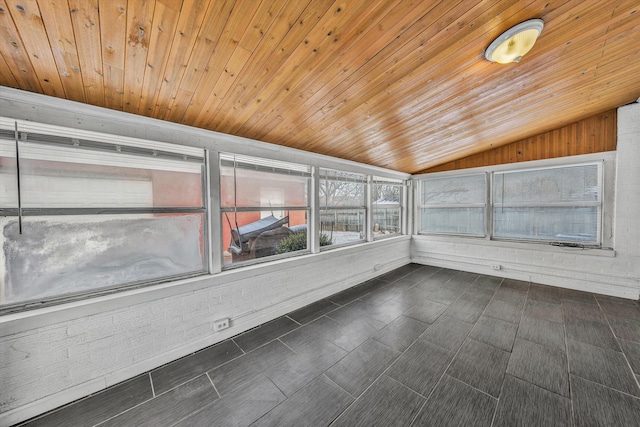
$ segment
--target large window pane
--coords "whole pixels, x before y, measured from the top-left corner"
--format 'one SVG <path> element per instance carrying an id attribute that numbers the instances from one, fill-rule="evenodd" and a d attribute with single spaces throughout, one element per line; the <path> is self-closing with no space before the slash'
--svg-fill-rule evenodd
<path id="1" fill-rule="evenodd" d="M 223 242 L 223 264 L 226 265 L 258 259 L 307 249 L 307 229 L 308 217 L 307 210 L 286 210 L 281 214 L 274 212 L 277 216 L 272 215 L 270 211 L 258 211 L 222 212 Z"/>
<path id="2" fill-rule="evenodd" d="M 366 177 L 360 174 L 320 168 L 320 220 L 321 224 L 320 237 L 321 246 L 327 246 L 357 243 L 366 240 L 366 210 L 365 201 Z"/>
<path id="3" fill-rule="evenodd" d="M 364 209 L 321 209 L 320 216 L 321 226 L 320 235 L 321 246 L 339 245 L 344 244 L 362 242 L 365 238 L 365 220 L 366 214 Z"/>
<path id="4" fill-rule="evenodd" d="M 372 225 L 374 238 L 400 234 L 402 231 L 401 227 L 402 225 L 401 219 L 402 211 L 402 184 L 387 182 L 374 181 L 372 188 Z"/>
<path id="5" fill-rule="evenodd" d="M 51 300 L 133 285 L 140 285 L 207 272 L 208 260 L 205 233 L 207 225 L 203 191 L 204 150 L 174 146 L 168 144 L 137 140 L 128 145 L 107 135 L 97 135 L 97 140 L 80 140 L 65 136 L 20 131 L 18 146 L 19 172 L 17 166 L 15 141 L 0 143 L 0 197 L 4 216 L 0 221 L 0 248 L 3 267 L 0 272 L 0 305 L 19 305 L 34 301 L 47 303 Z M 18 208 L 18 177 L 20 184 L 20 212 Z"/>
<path id="6" fill-rule="evenodd" d="M 309 205 L 308 196 L 310 177 L 310 170 L 308 166 L 272 160 L 229 154 L 221 154 L 220 163 L 222 222 L 222 239 L 223 265 L 228 266 L 304 250 L 308 248 L 307 226 Z"/>
<path id="7" fill-rule="evenodd" d="M 494 210 L 494 236 L 500 238 L 532 239 L 556 241 L 585 242 L 597 242 L 599 216 L 597 207 L 518 207 L 516 208 L 498 208 Z"/>
<path id="8" fill-rule="evenodd" d="M 36 144 L 21 144 L 20 155 L 20 175 L 22 208 L 74 208 L 107 207 L 127 208 L 132 207 L 203 207 L 202 186 L 202 163 L 128 155 L 124 154 L 96 152 L 86 150 Z"/>
<path id="9" fill-rule="evenodd" d="M 487 195 L 485 173 L 461 176 L 421 179 L 420 222 L 420 232 L 425 233 L 458 234 L 462 235 L 485 236 L 485 216 Z"/>
<path id="10" fill-rule="evenodd" d="M 485 207 L 464 207 L 460 208 L 453 207 L 449 208 L 427 208 L 421 209 L 421 232 L 430 233 L 463 234 L 461 235 L 476 235 L 480 236 L 484 234 L 485 212 Z"/>
<path id="11" fill-rule="evenodd" d="M 596 164 L 579 165 L 500 173 L 494 173 L 494 236 L 498 238 L 550 241 L 555 242 L 572 242 L 596 244 L 600 242 L 601 198 L 601 164 Z"/>
<path id="12" fill-rule="evenodd" d="M 203 240 L 203 214 L 163 215 L 143 215 L 60 216 L 23 217 L 23 234 L 18 234 L 18 221 L 14 218 L 0 219 L 0 231 L 4 237 L 4 253 L 6 269 L 4 277 L 5 286 L 2 304 L 10 304 L 108 288 L 139 282 L 205 271 Z"/>

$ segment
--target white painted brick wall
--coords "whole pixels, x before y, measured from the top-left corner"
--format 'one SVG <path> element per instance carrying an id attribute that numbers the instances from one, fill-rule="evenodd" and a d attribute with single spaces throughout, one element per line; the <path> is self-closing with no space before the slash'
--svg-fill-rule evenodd
<path id="1" fill-rule="evenodd" d="M 44 408 L 47 401 L 57 401 L 66 393 L 70 396 L 69 401 L 82 396 L 75 396 L 68 390 L 87 382 L 102 378 L 105 386 L 118 382 L 250 328 L 381 273 L 373 270 L 375 264 L 385 265 L 385 271 L 406 264 L 410 258 L 408 238 L 373 243 L 360 248 L 344 248 L 333 254 L 325 253 L 304 263 L 296 262 L 294 267 L 287 267 L 291 262 L 283 262 L 281 271 L 262 274 L 258 266 L 253 274 L 236 281 L 237 274 L 227 274 L 229 281 L 216 286 L 69 321 L 0 338 L 0 375 L 2 379 L 0 420 L 25 418 L 26 411 L 20 411 L 22 405 L 44 399 L 40 408 Z M 231 329 L 218 333 L 213 332 L 213 320 L 231 316 Z"/>
<path id="2" fill-rule="evenodd" d="M 640 104 L 636 103 L 618 109 L 618 138 L 617 147 L 614 227 L 615 257 L 589 255 L 589 251 L 562 250 L 540 246 L 526 245 L 521 249 L 499 243 L 458 238 L 415 236 L 412 240 L 412 261 L 421 263 L 521 279 L 558 286 L 591 291 L 611 295 L 637 299 L 640 291 L 640 180 Z M 503 269 L 498 272 L 489 267 L 496 263 L 503 265 Z"/>

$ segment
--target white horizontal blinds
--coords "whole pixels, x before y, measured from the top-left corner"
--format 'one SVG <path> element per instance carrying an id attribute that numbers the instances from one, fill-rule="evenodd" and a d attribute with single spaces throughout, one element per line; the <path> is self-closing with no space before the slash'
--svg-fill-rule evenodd
<path id="1" fill-rule="evenodd" d="M 289 175 L 307 176 L 311 177 L 311 166 L 281 161 L 236 154 L 225 153 L 221 153 L 220 158 L 221 166 L 242 169 Z"/>
<path id="2" fill-rule="evenodd" d="M 498 238 L 596 244 L 600 244 L 602 205 L 602 163 L 597 163 L 554 167 L 517 171 L 495 172 L 493 197 L 494 211 L 494 236 Z"/>
<path id="3" fill-rule="evenodd" d="M 420 187 L 420 231 L 425 233 L 454 234 L 485 236 L 485 216 L 487 192 L 486 174 L 473 174 L 471 175 L 422 179 Z"/>

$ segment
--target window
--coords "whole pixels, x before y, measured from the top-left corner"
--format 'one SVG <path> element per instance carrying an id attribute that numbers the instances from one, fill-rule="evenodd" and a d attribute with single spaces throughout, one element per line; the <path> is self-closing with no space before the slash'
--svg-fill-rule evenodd
<path id="1" fill-rule="evenodd" d="M 360 174 L 320 168 L 320 245 L 325 246 L 349 244 L 365 241 L 366 237 L 365 233 L 366 209 L 365 197 L 366 177 Z"/>
<path id="2" fill-rule="evenodd" d="M 92 140 L 30 131 L 25 123 L 16 140 L 15 132 L 4 130 L 0 136 L 0 224 L 3 265 L 0 301 L 3 306 L 63 298 L 132 285 L 137 285 L 203 273 L 209 268 L 205 234 L 207 221 L 204 203 L 204 150 L 168 144 L 102 139 Z M 153 151 L 144 145 L 154 145 Z"/>
<path id="3" fill-rule="evenodd" d="M 567 242 L 593 244 L 599 244 L 602 207 L 602 163 L 588 164 L 494 173 L 493 206 L 493 233 L 496 238 L 559 242 Z"/>
<path id="4" fill-rule="evenodd" d="M 479 236 L 485 236 L 485 217 L 487 194 L 486 174 L 469 175 L 421 179 L 420 184 L 419 232 L 426 233 L 449 234 Z"/>
<path id="5" fill-rule="evenodd" d="M 372 187 L 372 226 L 374 239 L 401 234 L 402 230 L 403 192 L 404 184 L 400 181 L 374 177 Z"/>
<path id="6" fill-rule="evenodd" d="M 223 265 L 228 267 L 233 265 L 244 264 L 263 258 L 308 250 L 308 229 L 310 166 L 233 154 L 220 154 L 220 169 Z"/>

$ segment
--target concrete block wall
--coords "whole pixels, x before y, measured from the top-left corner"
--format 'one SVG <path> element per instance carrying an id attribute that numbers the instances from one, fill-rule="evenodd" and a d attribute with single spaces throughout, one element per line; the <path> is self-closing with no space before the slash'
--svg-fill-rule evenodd
<path id="1" fill-rule="evenodd" d="M 633 299 L 638 299 L 640 291 L 640 114 L 640 103 L 635 103 L 618 109 L 618 138 L 616 156 L 615 194 L 611 201 L 613 205 L 613 251 L 589 250 L 550 247 L 545 245 L 523 244 L 482 240 L 478 239 L 431 236 L 412 236 L 412 262 L 465 270 L 480 273 L 523 280 Z M 499 264 L 502 270 L 492 270 L 491 264 Z"/>

